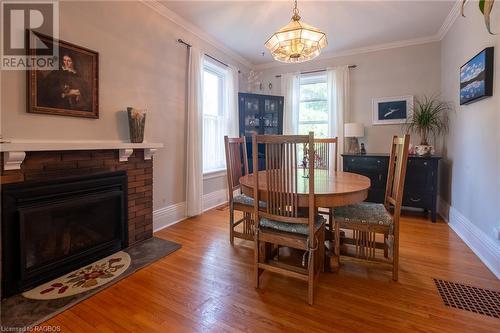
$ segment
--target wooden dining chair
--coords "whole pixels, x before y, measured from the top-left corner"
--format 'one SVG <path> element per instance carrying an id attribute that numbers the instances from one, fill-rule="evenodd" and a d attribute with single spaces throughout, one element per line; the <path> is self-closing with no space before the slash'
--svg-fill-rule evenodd
<path id="1" fill-rule="evenodd" d="M 335 224 L 335 254 L 340 257 L 340 229 L 352 230 L 352 238 L 345 238 L 344 242 L 355 246 L 355 253 L 345 253 L 359 259 L 391 264 L 393 281 L 398 281 L 399 255 L 399 225 L 409 146 L 410 138 L 408 134 L 402 137 L 394 136 L 392 140 L 388 174 L 384 204 L 371 203 L 367 202 L 335 208 L 333 211 Z M 377 234 L 379 239 L 383 239 L 383 243 L 377 240 Z M 383 251 L 383 257 L 377 254 Z M 393 211 L 392 217 L 390 213 L 391 207 Z"/>
<path id="2" fill-rule="evenodd" d="M 252 216 L 253 212 L 253 198 L 245 195 L 241 192 L 241 187 L 239 180 L 242 176 L 248 174 L 248 161 L 247 156 L 246 141 L 245 137 L 237 138 L 230 138 L 227 136 L 224 137 L 226 160 L 228 189 L 228 197 L 230 213 L 230 244 L 234 245 L 234 237 L 250 240 L 254 239 L 254 224 Z M 240 211 L 244 216 L 240 219 L 235 221 L 235 211 Z M 239 191 L 238 195 L 234 195 L 235 191 Z M 260 205 L 265 205 L 262 201 Z"/>
<path id="3" fill-rule="evenodd" d="M 258 170 L 257 146 L 262 146 L 265 152 L 265 170 L 260 172 L 260 177 L 254 175 L 254 214 L 256 223 L 255 240 L 255 286 L 259 289 L 259 278 L 262 272 L 266 270 L 307 281 L 308 285 L 308 303 L 313 305 L 314 282 L 324 268 L 324 234 L 325 219 L 315 210 L 314 191 L 314 140 L 313 131 L 307 136 L 278 136 L 256 135 L 252 136 L 253 152 L 253 170 Z M 284 247 L 294 248 L 303 251 L 302 265 L 294 265 L 280 261 L 279 250 Z M 305 143 L 308 147 L 309 163 L 307 170 L 301 170 L 296 157 Z M 256 204 L 260 199 L 266 202 L 265 209 Z M 299 190 L 308 191 L 308 196 L 299 196 Z M 309 178 L 303 178 L 303 174 L 308 172 Z M 259 192 L 259 186 L 264 188 L 264 192 Z M 309 209 L 299 209 L 300 205 Z"/>
<path id="4" fill-rule="evenodd" d="M 317 169 L 327 170 L 332 169 L 337 172 L 338 156 L 338 137 L 332 138 L 314 138 L 314 148 L 316 155 L 316 159 L 315 164 Z"/>
<path id="5" fill-rule="evenodd" d="M 338 137 L 332 138 L 314 138 L 314 149 L 316 153 L 316 159 L 315 164 L 317 169 L 326 170 L 330 170 L 337 171 L 338 159 Z M 328 234 L 327 240 L 333 241 L 334 231 L 333 212 L 333 208 L 319 208 L 319 213 L 328 216 L 327 231 L 328 231 L 327 236 Z"/>

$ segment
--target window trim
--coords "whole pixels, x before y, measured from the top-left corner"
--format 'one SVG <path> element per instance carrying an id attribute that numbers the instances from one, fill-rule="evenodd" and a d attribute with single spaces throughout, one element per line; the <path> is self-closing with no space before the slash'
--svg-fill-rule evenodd
<path id="1" fill-rule="evenodd" d="M 225 168 L 221 169 L 216 169 L 206 172 L 203 173 L 203 180 L 207 180 L 216 178 L 225 177 L 226 177 L 227 173 L 227 169 Z"/>

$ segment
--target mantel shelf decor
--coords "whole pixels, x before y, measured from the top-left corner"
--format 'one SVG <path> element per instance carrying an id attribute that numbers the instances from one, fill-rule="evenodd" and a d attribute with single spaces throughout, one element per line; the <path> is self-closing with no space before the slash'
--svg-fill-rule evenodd
<path id="1" fill-rule="evenodd" d="M 142 143 L 144 139 L 144 132 L 146 115 L 146 111 L 130 107 L 127 107 L 128 121 L 129 125 L 130 141 L 134 143 Z"/>
<path id="2" fill-rule="evenodd" d="M 79 150 L 119 150 L 119 160 L 122 162 L 127 161 L 135 149 L 144 149 L 144 160 L 150 160 L 157 151 L 165 146 L 161 143 L 133 143 L 114 141 L 49 141 L 45 142 L 37 141 L 31 141 L 27 140 L 23 141 L 7 140 L 11 142 L 0 144 L 0 152 L 3 152 L 3 166 L 4 170 L 19 170 L 26 156 L 26 152 L 33 151 L 56 151 Z"/>

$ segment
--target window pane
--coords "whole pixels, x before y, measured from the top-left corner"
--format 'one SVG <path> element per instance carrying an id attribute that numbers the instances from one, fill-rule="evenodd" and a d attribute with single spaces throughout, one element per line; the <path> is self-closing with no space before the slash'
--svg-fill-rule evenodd
<path id="1" fill-rule="evenodd" d="M 220 94 L 219 89 L 220 84 L 219 83 L 220 77 L 209 71 L 205 70 L 203 78 L 203 113 L 206 115 L 211 115 L 216 116 L 219 114 L 221 105 L 219 99 Z"/>
<path id="2" fill-rule="evenodd" d="M 203 172 L 205 173 L 225 168 L 225 159 L 224 142 L 223 138 L 227 133 L 227 119 L 224 110 L 224 101 L 227 96 L 226 87 L 224 83 L 224 72 L 211 67 L 205 67 L 203 75 L 203 134 L 202 138 Z"/>
<path id="3" fill-rule="evenodd" d="M 321 99 L 326 100 L 327 98 L 327 87 L 326 82 L 318 82 L 320 83 L 306 84 L 301 84 L 300 89 L 300 99 L 301 101 L 314 99 Z"/>
<path id="4" fill-rule="evenodd" d="M 306 121 L 321 121 L 328 122 L 328 110 L 327 101 L 316 101 L 314 102 L 301 102 L 299 108 L 299 122 Z"/>
<path id="5" fill-rule="evenodd" d="M 208 115 L 203 116 L 203 172 L 207 172 L 225 168 L 225 157 L 223 137 L 225 134 L 223 117 L 216 117 Z"/>
<path id="6" fill-rule="evenodd" d="M 299 124 L 299 135 L 305 135 L 309 134 L 310 131 L 313 131 L 315 137 L 328 137 L 328 124 Z"/>

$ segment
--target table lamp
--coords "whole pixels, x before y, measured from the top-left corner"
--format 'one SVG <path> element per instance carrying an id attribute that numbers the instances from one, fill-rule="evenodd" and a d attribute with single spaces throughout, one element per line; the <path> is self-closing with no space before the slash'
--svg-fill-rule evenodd
<path id="1" fill-rule="evenodd" d="M 344 135 L 347 139 L 346 141 L 348 149 L 347 148 L 347 153 L 352 154 L 359 154 L 360 152 L 358 138 L 364 137 L 364 128 L 363 124 L 359 123 L 345 123 L 344 128 Z"/>

